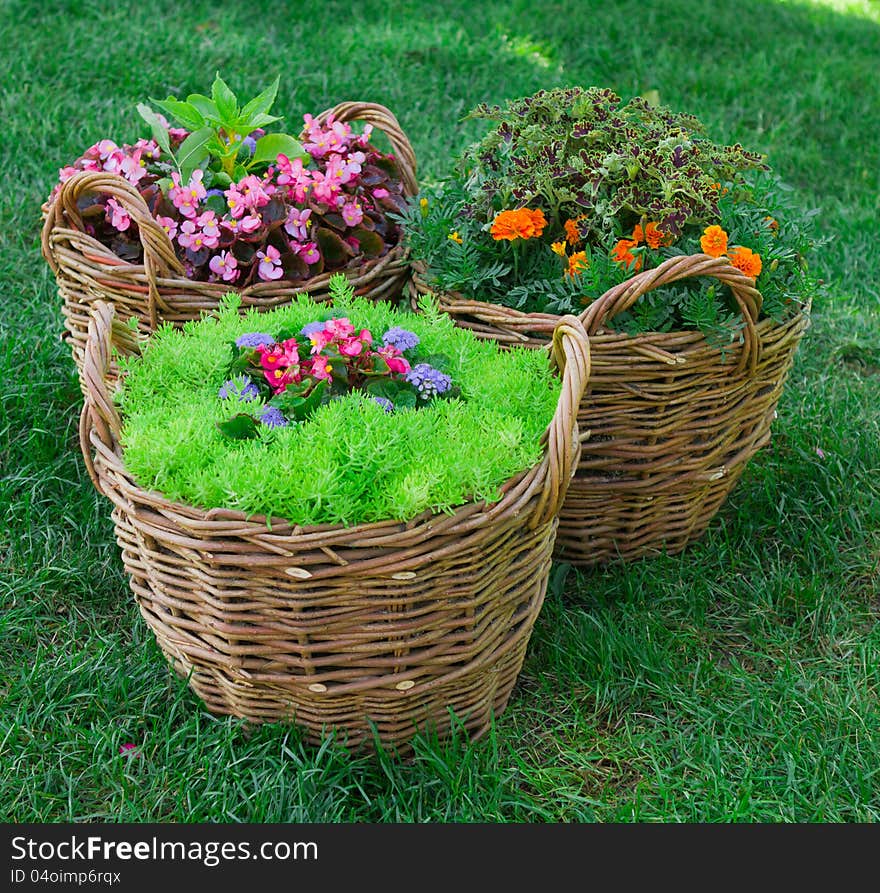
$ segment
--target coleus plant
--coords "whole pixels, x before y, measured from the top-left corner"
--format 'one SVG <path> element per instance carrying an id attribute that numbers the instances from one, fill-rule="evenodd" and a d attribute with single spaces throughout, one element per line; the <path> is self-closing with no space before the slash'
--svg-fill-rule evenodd
<path id="1" fill-rule="evenodd" d="M 61 184 L 80 170 L 117 172 L 137 188 L 151 213 L 165 229 L 189 278 L 246 286 L 256 281 L 298 281 L 369 258 L 380 257 L 399 241 L 400 229 L 388 214 L 405 210 L 402 179 L 395 157 L 381 153 L 370 141 L 372 126 L 367 124 L 360 135 L 330 115 L 324 124 L 305 114 L 304 140 L 264 129 L 282 120 L 270 113 L 278 88 L 278 79 L 258 95 L 242 105 L 218 73 L 209 96 L 191 93 L 186 99 L 153 100 L 159 112 L 142 103 L 137 109 L 150 126 L 153 137 L 120 146 L 108 138 L 92 145 L 75 163 L 60 170 Z M 132 264 L 142 261 L 143 250 L 136 222 L 117 199 L 98 194 L 84 195 L 79 203 L 86 231 Z M 161 112 L 167 113 L 179 127 L 173 126 Z"/>

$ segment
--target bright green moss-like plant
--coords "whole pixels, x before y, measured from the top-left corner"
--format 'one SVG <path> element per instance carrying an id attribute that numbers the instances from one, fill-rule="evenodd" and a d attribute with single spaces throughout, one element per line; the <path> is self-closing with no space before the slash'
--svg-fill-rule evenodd
<path id="1" fill-rule="evenodd" d="M 230 295 L 216 316 L 187 324 L 182 332 L 165 325 L 152 338 L 141 357 L 123 361 L 124 383 L 118 399 L 123 418 L 124 463 L 142 486 L 159 491 L 171 499 L 206 508 L 220 506 L 255 514 L 284 517 L 301 524 L 340 523 L 347 525 L 387 519 L 408 520 L 426 509 L 447 511 L 472 499 L 498 500 L 503 483 L 541 460 L 540 437 L 555 411 L 560 387 L 544 353 L 526 350 L 500 351 L 494 343 L 481 342 L 426 303 L 424 315 L 405 314 L 359 299 L 343 298 L 330 308 L 303 298 L 294 304 L 268 313 L 238 314 L 238 299 Z M 298 332 L 316 322 L 347 317 L 356 328 L 382 332 L 401 328 L 416 335 L 426 356 L 443 357 L 443 371 L 455 384 L 457 396 L 389 410 L 367 390 L 342 393 L 316 406 L 305 418 L 277 427 L 258 425 L 255 437 L 232 439 L 220 430 L 230 414 L 228 397 L 217 396 L 228 380 L 230 345 L 247 332 Z M 258 418 L 264 397 L 257 396 L 242 405 Z"/>

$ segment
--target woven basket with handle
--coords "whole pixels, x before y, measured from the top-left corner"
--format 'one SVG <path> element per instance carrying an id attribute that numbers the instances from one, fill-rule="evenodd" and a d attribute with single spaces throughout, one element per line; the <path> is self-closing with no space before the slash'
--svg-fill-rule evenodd
<path id="1" fill-rule="evenodd" d="M 282 281 L 259 282 L 239 290 L 225 282 L 197 282 L 187 279 L 167 233 L 150 213 L 140 193 L 119 174 L 101 172 L 79 172 L 64 183 L 53 201 L 43 206 L 42 252 L 56 276 L 66 331 L 77 367 L 81 371 L 92 303 L 98 300 L 113 302 L 121 319 L 137 318 L 140 330 L 148 335 L 162 320 L 177 324 L 199 318 L 202 312 L 215 309 L 222 297 L 230 291 L 239 291 L 243 307 L 275 308 L 305 293 L 318 302 L 327 296 L 330 271 L 300 282 Z M 143 247 L 143 263 L 133 264 L 122 259 L 85 232 L 77 201 L 85 194 L 102 194 L 116 199 L 137 225 Z M 417 190 L 415 153 L 394 115 L 382 105 L 347 101 L 321 114 L 317 120 L 323 124 L 331 114 L 338 122 L 364 121 L 383 131 L 389 139 L 402 176 L 405 193 L 412 196 Z M 377 259 L 366 259 L 343 271 L 359 295 L 375 299 L 393 299 L 400 294 L 407 275 L 406 249 L 399 244 Z"/>
<path id="2" fill-rule="evenodd" d="M 327 730 L 342 733 L 351 745 L 373 743 L 373 727 L 382 744 L 405 747 L 417 729 L 431 727 L 441 736 L 449 730 L 452 710 L 473 736 L 483 733 L 508 702 L 547 586 L 559 509 L 578 458 L 577 410 L 590 372 L 589 341 L 577 317 L 563 317 L 552 336 L 552 358 L 563 378 L 556 412 L 544 436 L 541 462 L 507 482 L 497 503 L 469 502 L 449 514 L 425 513 L 409 521 L 300 527 L 294 519 L 253 517 L 220 508 L 207 510 L 172 502 L 139 486 L 126 469 L 119 441 L 121 426 L 107 380 L 115 351 L 126 356 L 139 350 L 140 338 L 116 318 L 111 304 L 94 303 L 84 357 L 83 381 L 86 395 L 79 432 L 83 454 L 95 486 L 112 501 L 116 535 L 135 598 L 162 651 L 212 711 L 258 721 L 293 720 L 316 742 Z"/>
<path id="3" fill-rule="evenodd" d="M 579 412 L 579 428 L 590 435 L 561 512 L 555 556 L 559 559 L 580 566 L 680 551 L 703 533 L 755 453 L 769 442 L 771 423 L 798 344 L 808 325 L 809 306 L 781 324 L 770 319 L 758 320 L 762 299 L 753 282 L 725 259 L 698 254 L 672 258 L 653 269 L 635 275 L 594 301 L 579 317 L 590 335 L 592 358 L 590 385 Z M 708 345 L 700 331 L 651 332 L 632 337 L 603 326 L 650 290 L 690 277 L 711 277 L 730 286 L 744 323 L 742 343 L 724 353 Z M 550 314 L 531 314 L 450 294 L 436 293 L 441 307 L 456 323 L 483 338 L 537 348 L 545 346 L 560 317 Z M 417 264 L 412 286 L 415 294 L 431 291 L 423 269 Z"/>

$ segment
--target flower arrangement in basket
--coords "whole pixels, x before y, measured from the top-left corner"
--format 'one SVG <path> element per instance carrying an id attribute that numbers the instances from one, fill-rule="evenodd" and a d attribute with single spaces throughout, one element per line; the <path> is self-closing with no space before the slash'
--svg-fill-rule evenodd
<path id="1" fill-rule="evenodd" d="M 212 710 L 258 721 L 295 720 L 313 741 L 334 730 L 352 745 L 374 741 L 403 748 L 420 727 L 448 731 L 453 711 L 473 734 L 481 734 L 508 702 L 546 589 L 558 514 L 579 450 L 575 413 L 589 373 L 589 347 L 583 328 L 574 317 L 563 319 L 554 336 L 553 366 L 537 351 L 504 352 L 461 331 L 427 302 L 421 315 L 397 314 L 387 306 L 355 298 L 341 276 L 333 279 L 333 308 L 303 298 L 271 312 L 239 314 L 238 298 L 231 295 L 214 316 L 178 329 L 163 325 L 146 343 L 103 302 L 95 303 L 85 355 L 86 396 L 81 431 L 83 453 L 95 484 L 114 503 L 114 524 L 133 592 L 165 655 Z M 112 395 L 108 379 L 115 358 L 122 358 L 117 393 Z"/>
<path id="2" fill-rule="evenodd" d="M 333 272 L 343 271 L 365 296 L 393 297 L 401 288 L 404 269 L 399 226 L 389 215 L 405 208 L 405 194 L 415 191 L 414 155 L 394 116 L 381 106 L 347 103 L 316 118 L 307 114 L 300 139 L 284 132 L 266 132 L 282 119 L 270 114 L 279 81 L 243 105 L 218 74 L 210 97 L 199 94 L 153 102 L 159 112 L 142 103 L 137 110 L 151 128 L 151 138 L 120 145 L 109 139 L 99 140 L 62 171 L 44 210 L 43 251 L 56 273 L 76 359 L 81 360 L 90 301 L 98 297 L 114 301 L 122 318 L 137 317 L 144 332 L 155 328 L 160 318 L 182 323 L 216 304 L 231 286 L 242 294 L 243 306 L 280 304 L 302 290 L 321 298 Z M 387 133 L 396 152 L 383 154 L 371 140 L 374 122 Z M 356 134 L 349 121 L 365 119 L 363 131 Z"/>
<path id="3" fill-rule="evenodd" d="M 558 556 L 579 565 L 681 549 L 704 530 L 751 457 L 769 438 L 769 426 L 817 285 L 806 265 L 814 245 L 810 214 L 799 210 L 760 154 L 710 141 L 699 121 L 638 97 L 626 103 L 608 89 L 545 90 L 502 107 L 479 106 L 471 116 L 493 122 L 487 135 L 464 152 L 451 176 L 436 189 L 412 201 L 405 217 L 407 238 L 417 270 L 416 290 L 437 292 L 442 309 L 480 336 L 511 344 L 544 345 L 560 314 L 577 313 L 593 337 L 594 373 L 579 424 L 592 435 L 561 515 Z"/>

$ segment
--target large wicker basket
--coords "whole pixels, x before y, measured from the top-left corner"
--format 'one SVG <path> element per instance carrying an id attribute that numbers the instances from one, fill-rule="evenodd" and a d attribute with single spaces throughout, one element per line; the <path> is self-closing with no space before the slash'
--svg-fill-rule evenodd
<path id="1" fill-rule="evenodd" d="M 762 299 L 753 282 L 724 259 L 699 254 L 669 259 L 655 269 L 636 274 L 592 303 L 580 317 L 591 339 L 592 369 L 589 389 L 579 410 L 579 427 L 591 435 L 561 511 L 555 557 L 578 566 L 680 551 L 703 533 L 755 453 L 769 442 L 771 423 L 800 338 L 808 325 L 808 307 L 781 324 L 767 318 L 757 323 Z M 632 305 L 643 294 L 686 277 L 711 276 L 730 286 L 745 323 L 742 343 L 724 354 L 709 345 L 699 331 L 653 332 L 633 337 L 603 327 L 605 322 Z M 503 307 L 438 292 L 440 307 L 477 336 L 509 344 L 543 347 L 560 319 L 556 315 L 524 313 Z M 423 270 L 417 264 L 413 284 L 415 292 L 431 291 Z"/>
<path id="2" fill-rule="evenodd" d="M 84 358 L 85 401 L 80 430 L 82 451 L 95 486 L 111 500 L 117 540 L 138 606 L 166 656 L 213 712 L 259 721 L 294 720 L 315 742 L 332 729 L 346 736 L 350 745 L 374 742 L 372 728 L 383 744 L 404 747 L 417 730 L 432 727 L 440 736 L 449 730 L 452 711 L 474 736 L 483 733 L 508 702 L 545 594 L 558 515 L 580 448 L 575 417 L 589 373 L 589 343 L 577 318 L 565 317 L 553 334 L 553 361 L 564 370 L 561 396 L 553 419 L 544 436 L 543 460 L 505 485 L 498 503 L 470 502 L 450 514 L 425 513 L 411 521 L 301 527 L 293 520 L 253 517 L 220 508 L 205 510 L 173 502 L 140 487 L 125 468 L 119 443 L 120 423 L 106 380 L 114 348 L 123 356 L 138 350 L 139 337 L 115 318 L 111 304 L 94 303 Z"/>
<path id="3" fill-rule="evenodd" d="M 224 282 L 197 282 L 187 279 L 167 233 L 151 215 L 140 193 L 119 174 L 100 172 L 80 172 L 64 183 L 53 201 L 43 206 L 42 252 L 56 276 L 66 330 L 76 365 L 81 372 L 91 306 L 97 299 L 114 303 L 121 319 L 137 318 L 140 330 L 148 335 L 162 319 L 176 324 L 199 318 L 202 312 L 215 309 L 221 297 L 233 289 L 241 293 L 243 310 L 250 307 L 271 308 L 288 302 L 303 292 L 319 302 L 327 296 L 330 272 L 296 283 L 283 280 L 260 282 L 239 290 Z M 77 204 L 80 197 L 91 192 L 114 197 L 137 225 L 143 247 L 143 264 L 133 264 L 125 261 L 85 232 Z M 366 121 L 384 132 L 390 141 L 403 178 L 405 193 L 412 196 L 417 191 L 416 162 L 412 147 L 394 115 L 382 105 L 348 101 L 322 113 L 318 118 L 323 124 L 331 114 L 340 122 Z M 379 258 L 369 259 L 343 271 L 359 295 L 376 299 L 393 299 L 400 294 L 408 272 L 406 250 L 400 243 Z"/>

